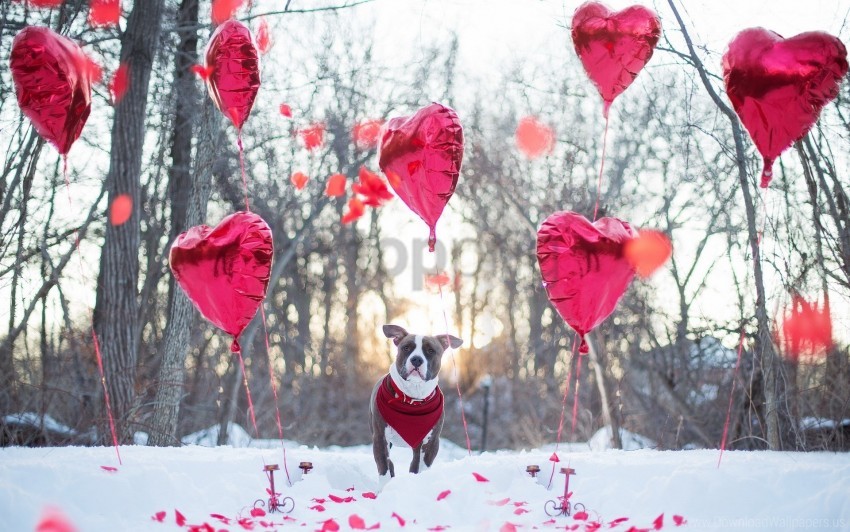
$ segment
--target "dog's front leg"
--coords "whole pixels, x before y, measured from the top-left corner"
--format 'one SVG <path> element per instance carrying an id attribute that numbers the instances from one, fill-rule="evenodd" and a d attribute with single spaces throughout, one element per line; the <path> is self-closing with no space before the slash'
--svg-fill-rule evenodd
<path id="1" fill-rule="evenodd" d="M 377 468 L 380 476 L 385 476 L 388 472 L 391 477 L 394 477 L 394 466 L 389 457 L 389 448 L 383 432 L 377 432 L 373 436 L 373 453 Z"/>
<path id="2" fill-rule="evenodd" d="M 421 458 L 422 444 L 420 443 L 417 447 L 412 449 L 413 451 L 413 458 L 410 467 L 410 472 L 415 474 L 419 473 Z"/>

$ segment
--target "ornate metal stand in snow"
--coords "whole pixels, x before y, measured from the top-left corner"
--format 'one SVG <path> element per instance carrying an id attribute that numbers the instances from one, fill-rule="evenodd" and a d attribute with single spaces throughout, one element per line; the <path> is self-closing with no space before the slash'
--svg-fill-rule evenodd
<path id="1" fill-rule="evenodd" d="M 561 474 L 565 474 L 565 486 L 563 495 L 557 498 L 559 502 L 552 500 L 547 501 L 544 505 L 544 509 L 547 515 L 554 517 L 559 516 L 570 516 L 573 508 L 581 512 L 585 512 L 585 506 L 581 503 L 571 504 L 569 500 L 572 494 L 569 490 L 569 480 L 570 476 L 576 474 L 575 470 L 571 468 L 565 467 L 560 470 Z"/>
<path id="2" fill-rule="evenodd" d="M 269 480 L 270 486 L 268 490 L 270 496 L 267 502 L 268 507 L 267 510 L 270 513 L 290 513 L 294 508 L 294 500 L 290 497 L 280 497 L 280 494 L 275 491 L 274 472 L 280 469 L 277 464 L 269 464 L 264 466 L 263 470 Z M 259 499 L 253 504 L 255 508 L 266 506 L 266 501 Z"/>

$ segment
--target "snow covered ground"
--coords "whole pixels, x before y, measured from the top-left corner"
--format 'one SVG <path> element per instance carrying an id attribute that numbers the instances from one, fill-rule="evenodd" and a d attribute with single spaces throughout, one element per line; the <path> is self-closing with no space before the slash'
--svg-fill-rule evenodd
<path id="1" fill-rule="evenodd" d="M 283 468 L 275 474 L 276 490 L 293 499 L 296 507 L 290 514 L 251 515 L 256 499 L 267 499 L 268 480 L 262 470 L 265 464 L 284 464 L 280 441 L 253 441 L 251 447 L 207 447 L 191 445 L 180 448 L 120 447 L 123 464 L 119 466 L 114 448 L 0 448 L 0 530 L 54 532 L 210 530 L 353 530 L 362 529 L 399 530 L 616 530 L 850 530 L 850 455 L 812 453 L 726 452 L 718 469 L 718 451 L 592 451 L 587 444 L 560 447 L 558 469 L 567 465 L 577 470 L 570 482 L 571 502 L 584 504 L 587 512 L 553 518 L 544 513 L 544 504 L 563 494 L 564 476 L 556 471 L 550 491 L 546 488 L 552 468 L 552 448 L 517 452 L 495 452 L 469 456 L 465 450 L 446 441 L 434 466 L 420 475 L 406 474 L 410 450 L 393 449 L 398 477 L 381 486 L 369 447 L 315 449 L 286 442 L 287 465 L 293 485 L 288 487 Z M 300 461 L 312 461 L 314 469 L 306 476 L 297 468 Z M 543 470 L 537 480 L 530 477 L 525 469 L 535 463 Z"/>

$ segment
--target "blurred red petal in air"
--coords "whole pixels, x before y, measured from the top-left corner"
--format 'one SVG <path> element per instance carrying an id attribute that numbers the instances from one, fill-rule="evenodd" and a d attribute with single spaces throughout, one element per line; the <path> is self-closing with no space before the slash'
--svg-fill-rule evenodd
<path id="1" fill-rule="evenodd" d="M 322 146 L 324 142 L 325 125 L 321 123 L 316 123 L 299 131 L 299 134 L 306 148 L 311 151 Z"/>
<path id="2" fill-rule="evenodd" d="M 291 107 L 287 104 L 283 103 L 285 104 L 280 104 L 279 110 L 281 115 L 291 119 L 292 116 L 292 112 Z"/>
<path id="3" fill-rule="evenodd" d="M 518 149 L 528 158 L 533 159 L 551 153 L 554 148 L 555 140 L 554 131 L 548 126 L 537 120 L 537 118 L 529 116 L 521 119 L 517 127 L 515 135 Z"/>
<path id="4" fill-rule="evenodd" d="M 787 354 L 792 360 L 796 360 L 802 355 L 812 355 L 823 354 L 832 347 L 832 326 L 829 306 L 825 303 L 822 307 L 816 303 L 809 303 L 799 295 L 795 295 L 792 299 L 791 309 L 786 312 L 782 326 L 782 334 Z"/>
<path id="5" fill-rule="evenodd" d="M 129 66 L 125 63 L 121 63 L 115 72 L 111 81 L 110 80 L 109 88 L 112 98 L 113 105 L 115 105 L 122 100 L 128 88 L 129 80 Z"/>
<path id="6" fill-rule="evenodd" d="M 668 261 L 672 253 L 672 246 L 668 237 L 663 232 L 652 230 L 640 230 L 639 236 L 626 242 L 624 249 L 625 258 L 642 278 L 646 278 L 650 276 Z"/>
<path id="7" fill-rule="evenodd" d="M 269 32 L 268 24 L 265 18 L 261 18 L 256 31 L 256 36 L 257 46 L 261 54 L 265 55 L 272 48 L 272 43 Z"/>
<path id="8" fill-rule="evenodd" d="M 100 83 L 102 81 L 103 73 L 101 66 L 93 59 L 87 55 L 83 55 L 81 60 L 85 62 L 77 65 L 81 70 L 88 73 L 92 84 Z"/>
<path id="9" fill-rule="evenodd" d="M 384 121 L 379 120 L 368 120 L 355 125 L 352 131 L 352 137 L 355 144 L 358 148 L 365 149 L 371 148 L 377 145 L 379 133 Z"/>
<path id="10" fill-rule="evenodd" d="M 120 0 L 91 0 L 90 5 L 88 21 L 91 26 L 100 27 L 104 27 L 117 26 L 119 22 L 121 11 Z"/>
<path id="11" fill-rule="evenodd" d="M 241 7 L 245 0 L 213 0 L 212 5 L 212 20 L 214 24 L 218 25 L 233 17 L 236 11 Z"/>
<path id="12" fill-rule="evenodd" d="M 326 195 L 330 197 L 338 197 L 345 194 L 347 179 L 345 175 L 337 173 L 330 176 L 327 182 L 326 189 Z"/>
<path id="13" fill-rule="evenodd" d="M 129 194 L 123 194 L 116 197 L 111 203 L 109 216 L 110 222 L 114 226 L 118 226 L 123 224 L 128 221 L 132 214 L 133 210 L 133 201 Z"/>
<path id="14" fill-rule="evenodd" d="M 296 187 L 297 190 L 302 190 L 306 184 L 309 180 L 308 176 L 303 173 L 299 171 L 292 174 L 291 179 L 292 184 Z"/>
<path id="15" fill-rule="evenodd" d="M 76 532 L 77 530 L 69 520 L 56 508 L 48 508 L 44 510 L 41 519 L 36 526 L 35 532 Z"/>
<path id="16" fill-rule="evenodd" d="M 364 204 L 374 207 L 379 207 L 385 202 L 394 197 L 387 187 L 385 182 L 376 173 L 369 171 L 366 167 L 361 166 L 358 176 L 360 180 L 352 185 L 352 191 L 364 197 Z"/>
<path id="17" fill-rule="evenodd" d="M 16 4 L 17 3 L 24 3 L 32 7 L 41 8 L 49 8 L 60 7 L 65 0 L 17 0 Z"/>
<path id="18" fill-rule="evenodd" d="M 425 275 L 425 285 L 434 291 L 438 291 L 442 288 L 450 284 L 451 280 L 449 276 L 446 272 L 440 272 L 438 273 L 431 273 Z"/>
<path id="19" fill-rule="evenodd" d="M 365 206 L 363 202 L 354 196 L 353 198 L 349 199 L 348 206 L 348 212 L 343 215 L 342 220 L 342 224 L 347 224 L 352 222 L 360 218 L 364 214 L 365 210 Z"/>
<path id="20" fill-rule="evenodd" d="M 202 65 L 196 64 L 191 67 L 192 72 L 205 81 L 209 78 L 213 71 L 213 67 L 206 67 Z"/>

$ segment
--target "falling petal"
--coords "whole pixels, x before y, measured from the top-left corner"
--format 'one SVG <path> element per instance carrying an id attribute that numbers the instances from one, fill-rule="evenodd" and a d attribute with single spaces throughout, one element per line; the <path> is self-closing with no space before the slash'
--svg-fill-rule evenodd
<path id="1" fill-rule="evenodd" d="M 543 155 L 548 155 L 553 151 L 555 143 L 555 138 L 554 131 L 548 126 L 537 120 L 537 118 L 529 116 L 520 120 L 515 133 L 516 143 L 519 150 L 529 159 L 535 159 Z"/>
<path id="2" fill-rule="evenodd" d="M 328 197 L 338 197 L 345 194 L 347 179 L 345 175 L 337 173 L 330 176 L 328 179 L 325 192 Z"/>
<path id="3" fill-rule="evenodd" d="M 241 7 L 245 0 L 213 0 L 212 5 L 212 12 L 211 14 L 214 25 L 218 25 L 229 19 L 234 17 L 236 11 Z"/>
<path id="4" fill-rule="evenodd" d="M 303 173 L 298 171 L 293 173 L 290 179 L 293 184 L 297 190 L 302 190 L 305 186 L 309 180 L 309 177 Z"/>
<path id="5" fill-rule="evenodd" d="M 128 221 L 132 214 L 133 210 L 133 201 L 130 195 L 126 194 L 123 194 L 116 197 L 113 201 L 110 207 L 110 223 L 114 226 L 118 226 L 123 224 Z"/>
<path id="6" fill-rule="evenodd" d="M 291 119 L 292 116 L 292 111 L 291 107 L 287 104 L 283 103 L 284 104 L 280 104 L 279 110 L 281 115 Z"/>
<path id="7" fill-rule="evenodd" d="M 123 98 L 128 88 L 129 82 L 129 66 L 125 63 L 121 63 L 115 72 L 109 85 L 109 89 L 112 99 L 113 106 L 118 104 Z"/>
<path id="8" fill-rule="evenodd" d="M 110 27 L 117 26 L 120 19 L 121 11 L 120 0 L 90 0 L 90 5 L 88 21 L 91 26 L 98 27 Z"/>
<path id="9" fill-rule="evenodd" d="M 368 120 L 357 124 L 356 124 L 352 130 L 352 138 L 356 146 L 361 149 L 367 149 L 375 147 L 377 144 L 380 131 L 383 124 L 383 120 Z"/>
<path id="10" fill-rule="evenodd" d="M 261 18 L 256 31 L 256 35 L 257 45 L 260 53 L 264 55 L 268 53 L 272 46 L 272 42 L 270 38 L 268 24 L 265 18 Z"/>
<path id="11" fill-rule="evenodd" d="M 641 277 L 645 278 L 651 275 L 667 262 L 672 253 L 672 246 L 668 237 L 663 232 L 652 230 L 641 230 L 636 238 L 630 240 L 625 243 L 624 254 L 626 259 Z"/>

